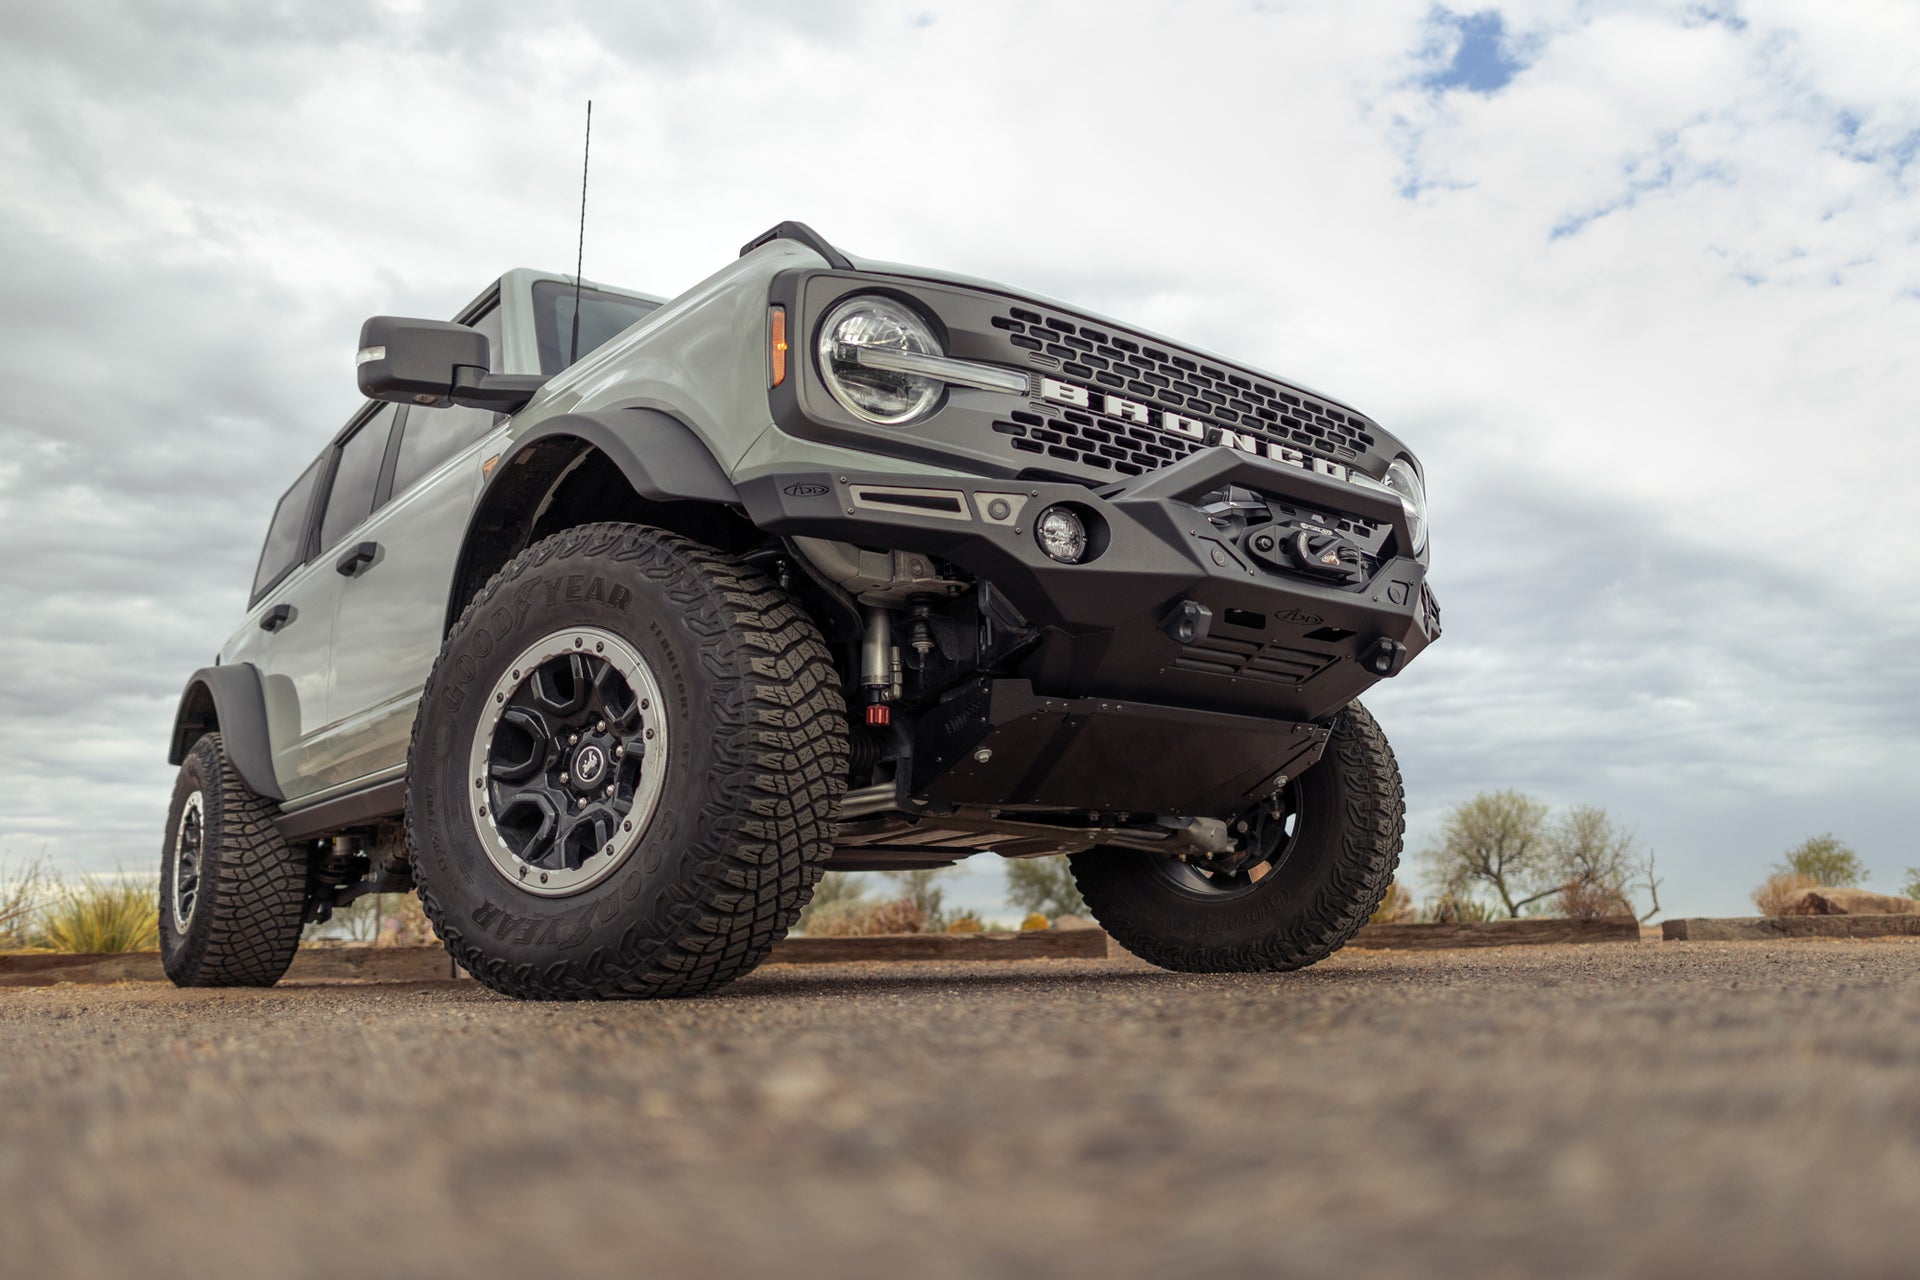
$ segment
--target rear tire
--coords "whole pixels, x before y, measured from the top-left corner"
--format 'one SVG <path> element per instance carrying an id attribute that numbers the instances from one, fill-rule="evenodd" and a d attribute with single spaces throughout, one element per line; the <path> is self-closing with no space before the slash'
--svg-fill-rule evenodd
<path id="1" fill-rule="evenodd" d="M 1100 847 L 1069 858 L 1076 882 L 1093 917 L 1130 952 L 1163 968 L 1188 972 L 1291 971 L 1317 962 L 1344 946 L 1377 908 L 1392 880 L 1404 836 L 1404 789 L 1393 753 L 1374 718 L 1356 701 L 1337 716 L 1324 757 L 1292 784 L 1298 807 L 1297 824 L 1268 871 L 1258 877 L 1211 877 L 1156 852 Z"/>
<path id="2" fill-rule="evenodd" d="M 160 945 L 164 970 L 178 987 L 271 986 L 283 976 L 294 957 L 302 930 L 309 860 L 284 839 L 274 823 L 274 805 L 250 792 L 227 757 L 218 733 L 200 737 L 181 765 L 169 810 L 160 886 Z"/>
<path id="3" fill-rule="evenodd" d="M 538 999 L 687 996 L 710 991 L 756 966 L 791 927 L 822 874 L 847 773 L 847 725 L 838 675 L 814 623 L 762 572 L 683 537 L 641 525 L 597 524 L 569 529 L 529 547 L 478 592 L 450 634 L 426 684 L 409 754 L 406 822 L 422 904 L 454 959 L 474 977 L 503 994 Z"/>

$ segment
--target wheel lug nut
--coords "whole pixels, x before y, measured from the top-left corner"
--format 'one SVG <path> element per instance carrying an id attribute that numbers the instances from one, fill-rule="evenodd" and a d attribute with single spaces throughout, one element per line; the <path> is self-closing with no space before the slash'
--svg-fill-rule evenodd
<path id="1" fill-rule="evenodd" d="M 559 776 L 560 783 L 565 784 L 569 782 L 569 774 L 563 771 Z"/>
<path id="2" fill-rule="evenodd" d="M 577 744 L 579 740 L 579 735 L 577 733 L 569 735 L 568 739 L 569 745 Z"/>
<path id="3" fill-rule="evenodd" d="M 609 796 L 614 795 L 615 788 L 612 784 L 606 786 L 603 793 Z"/>
<path id="4" fill-rule="evenodd" d="M 616 759 L 624 756 L 624 747 L 622 746 L 616 745 L 613 753 Z"/>
<path id="5" fill-rule="evenodd" d="M 604 720 L 596 722 L 596 732 L 600 732 L 604 733 L 607 727 L 606 722 Z"/>
<path id="6" fill-rule="evenodd" d="M 548 882 L 549 878 L 548 874 L 543 872 L 540 877 L 540 881 L 544 884 Z"/>
<path id="7" fill-rule="evenodd" d="M 518 874 L 523 878 L 528 875 L 528 868 L 524 865 L 518 868 Z"/>
<path id="8" fill-rule="evenodd" d="M 577 807 L 582 808 L 586 807 L 587 801 L 585 797 L 582 797 L 577 800 Z"/>

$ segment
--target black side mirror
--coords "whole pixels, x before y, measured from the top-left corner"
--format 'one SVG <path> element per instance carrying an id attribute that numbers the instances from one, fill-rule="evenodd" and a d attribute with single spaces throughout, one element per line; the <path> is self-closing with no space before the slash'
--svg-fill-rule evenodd
<path id="1" fill-rule="evenodd" d="M 357 359 L 357 381 L 361 393 L 371 399 L 438 407 L 458 404 L 511 413 L 525 404 L 545 383 L 546 378 L 489 374 L 490 347 L 487 336 L 463 325 L 431 320 L 378 316 L 364 322 Z"/>

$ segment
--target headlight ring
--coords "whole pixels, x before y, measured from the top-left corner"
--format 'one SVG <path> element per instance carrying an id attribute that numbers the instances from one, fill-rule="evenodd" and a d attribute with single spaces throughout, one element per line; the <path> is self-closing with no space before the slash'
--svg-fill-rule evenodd
<path id="1" fill-rule="evenodd" d="M 863 294 L 842 301 L 828 313 L 820 328 L 817 351 L 819 374 L 836 401 L 852 415 L 875 425 L 902 426 L 924 419 L 937 408 L 946 387 L 942 380 L 925 374 L 862 363 L 858 357 L 861 349 L 937 358 L 945 354 L 935 330 L 915 311 L 903 303 L 880 295 Z"/>

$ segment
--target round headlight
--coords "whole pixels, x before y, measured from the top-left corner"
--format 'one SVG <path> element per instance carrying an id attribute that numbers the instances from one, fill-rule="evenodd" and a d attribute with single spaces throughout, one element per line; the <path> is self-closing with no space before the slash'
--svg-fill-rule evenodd
<path id="1" fill-rule="evenodd" d="M 1084 558 L 1088 548 L 1088 536 L 1085 523 L 1071 508 L 1064 506 L 1053 506 L 1042 512 L 1034 527 L 1035 535 L 1043 551 L 1051 558 L 1064 563 L 1078 563 Z"/>
<path id="2" fill-rule="evenodd" d="M 1417 555 L 1427 542 L 1427 503 L 1422 482 L 1417 472 L 1406 458 L 1396 458 L 1388 468 L 1384 482 L 1399 498 L 1407 517 L 1413 544 L 1411 552 Z"/>
<path id="3" fill-rule="evenodd" d="M 830 312 L 819 333 L 818 366 L 822 378 L 837 401 L 853 415 L 877 425 L 903 425 L 930 414 L 943 392 L 944 384 L 937 378 L 864 364 L 859 357 L 862 349 L 932 356 L 945 355 L 936 336 L 923 318 L 901 303 L 877 296 L 859 296 L 843 302 Z"/>

